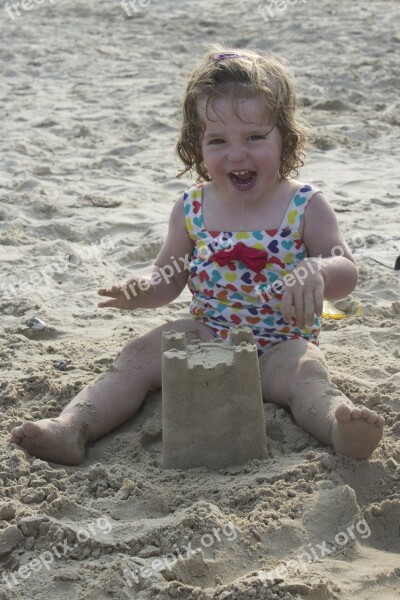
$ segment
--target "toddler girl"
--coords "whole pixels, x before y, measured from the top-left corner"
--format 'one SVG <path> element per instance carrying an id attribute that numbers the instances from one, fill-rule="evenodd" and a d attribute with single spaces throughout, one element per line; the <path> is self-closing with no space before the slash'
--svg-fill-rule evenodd
<path id="1" fill-rule="evenodd" d="M 185 332 L 189 343 L 195 339 L 208 341 L 217 336 L 227 339 L 230 327 L 242 323 L 252 328 L 259 353 L 263 398 L 291 410 L 297 424 L 325 444 L 332 444 L 336 452 L 358 458 L 369 458 L 383 434 L 383 418 L 364 407 L 357 407 L 331 383 L 326 363 L 318 344 L 323 298 L 342 298 L 353 290 L 357 282 L 357 266 L 339 229 L 334 211 L 321 191 L 296 179 L 306 144 L 306 129 L 298 110 L 295 86 L 290 72 L 280 60 L 250 51 L 230 49 L 214 45 L 190 76 L 184 101 L 182 130 L 176 149 L 185 166 L 181 174 L 195 170 L 200 182 L 185 192 L 172 209 L 167 237 L 148 278 L 134 277 L 128 282 L 97 291 L 108 298 L 97 306 L 129 310 L 160 307 L 176 299 L 187 284 L 192 294 L 189 318 L 170 322 L 126 344 L 112 369 L 82 391 L 67 405 L 58 418 L 26 423 L 13 429 L 11 440 L 41 458 L 64 464 L 77 464 L 83 459 L 85 442 L 98 438 L 134 415 L 150 389 L 161 386 L 161 333 L 170 330 Z"/>

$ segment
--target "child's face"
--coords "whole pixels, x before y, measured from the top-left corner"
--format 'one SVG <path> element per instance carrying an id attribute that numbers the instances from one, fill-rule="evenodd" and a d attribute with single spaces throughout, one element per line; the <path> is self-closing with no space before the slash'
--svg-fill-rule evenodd
<path id="1" fill-rule="evenodd" d="M 209 174 L 222 196 L 228 199 L 241 199 L 251 202 L 262 201 L 278 182 L 278 178 L 282 145 L 282 138 L 279 131 L 275 126 L 271 131 L 271 125 L 263 120 L 261 106 L 256 99 L 239 99 L 237 110 L 239 117 L 234 113 L 231 98 L 219 98 L 214 101 L 214 107 L 209 102 L 208 115 L 206 113 L 206 98 L 199 100 L 198 107 L 199 116 L 205 124 L 205 130 L 201 142 L 202 153 L 204 162 Z"/>

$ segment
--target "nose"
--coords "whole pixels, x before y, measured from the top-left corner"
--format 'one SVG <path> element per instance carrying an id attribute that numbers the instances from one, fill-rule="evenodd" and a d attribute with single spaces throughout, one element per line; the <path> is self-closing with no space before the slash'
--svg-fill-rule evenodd
<path id="1" fill-rule="evenodd" d="M 240 143 L 235 143 L 237 144 L 232 144 L 229 146 L 228 153 L 227 157 L 230 162 L 235 163 L 239 163 L 244 161 L 247 155 L 246 154 L 246 150 L 244 146 Z"/>

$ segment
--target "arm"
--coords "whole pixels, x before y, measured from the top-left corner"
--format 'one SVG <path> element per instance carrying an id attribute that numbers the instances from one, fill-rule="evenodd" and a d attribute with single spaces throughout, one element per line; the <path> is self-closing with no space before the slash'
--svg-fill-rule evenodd
<path id="1" fill-rule="evenodd" d="M 298 328 L 304 328 L 305 324 L 312 326 L 315 316 L 322 314 L 324 297 L 338 299 L 346 296 L 355 288 L 358 278 L 358 269 L 354 259 L 340 231 L 333 208 L 322 194 L 318 193 L 310 199 L 305 211 L 303 222 L 303 231 L 300 229 L 309 257 L 300 262 L 292 273 L 296 276 L 285 283 L 285 289 L 282 296 L 281 309 L 284 320 L 290 323 L 292 311 L 294 305 Z"/>
<path id="2" fill-rule="evenodd" d="M 356 287 L 358 278 L 358 268 L 349 248 L 340 231 L 334 210 L 322 193 L 317 193 L 310 201 L 305 211 L 304 218 L 303 241 L 308 251 L 309 257 L 322 257 L 317 259 L 324 282 L 324 298 L 339 299 L 348 295 Z"/>
<path id="3" fill-rule="evenodd" d="M 161 249 L 154 262 L 150 276 L 152 280 L 156 285 L 156 290 L 151 299 L 150 304 L 145 308 L 156 308 L 165 305 L 177 298 L 181 293 L 185 287 L 189 277 L 188 267 L 193 251 L 193 242 L 190 238 L 187 230 L 183 202 L 181 197 L 174 205 L 171 212 L 167 237 Z"/>
<path id="4" fill-rule="evenodd" d="M 150 273 L 145 276 L 135 276 L 126 282 L 115 285 L 108 289 L 103 288 L 97 291 L 99 295 L 113 298 L 99 303 L 99 307 L 112 307 L 127 310 L 133 310 L 139 308 L 157 308 L 169 303 L 179 296 L 188 281 L 188 272 L 187 267 L 193 252 L 193 243 L 188 234 L 186 226 L 183 202 L 181 197 L 174 205 L 170 217 L 167 238 L 154 262 Z"/>

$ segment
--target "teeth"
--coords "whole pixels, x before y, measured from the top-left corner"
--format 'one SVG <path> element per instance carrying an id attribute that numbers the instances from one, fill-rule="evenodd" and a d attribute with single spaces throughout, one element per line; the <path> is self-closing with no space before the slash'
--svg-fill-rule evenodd
<path id="1" fill-rule="evenodd" d="M 237 175 L 244 175 L 248 173 L 250 173 L 250 171 L 244 170 L 240 171 L 232 172 L 232 174 Z"/>

